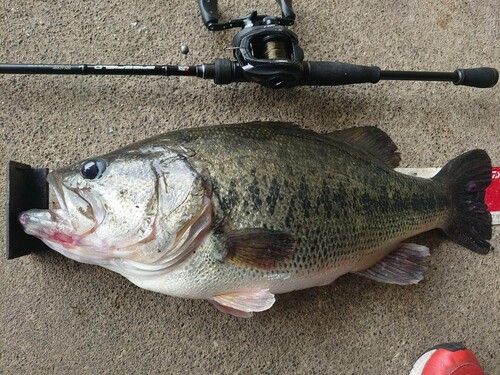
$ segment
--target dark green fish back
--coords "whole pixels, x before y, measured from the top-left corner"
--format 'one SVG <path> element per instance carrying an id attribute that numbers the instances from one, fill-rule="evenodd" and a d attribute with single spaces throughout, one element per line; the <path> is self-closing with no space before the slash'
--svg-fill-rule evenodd
<path id="1" fill-rule="evenodd" d="M 189 160 L 211 185 L 215 204 L 216 230 L 223 232 L 249 228 L 264 228 L 291 234 L 297 243 L 292 259 L 282 265 L 285 269 L 308 273 L 325 268 L 343 260 L 358 259 L 398 238 L 403 238 L 439 226 L 449 215 L 449 199 L 443 186 L 430 180 L 415 178 L 396 173 L 388 166 L 344 142 L 335 140 L 333 135 L 326 136 L 287 124 L 254 124 L 226 125 L 175 132 L 154 140 L 157 144 L 181 145 L 190 152 Z"/>

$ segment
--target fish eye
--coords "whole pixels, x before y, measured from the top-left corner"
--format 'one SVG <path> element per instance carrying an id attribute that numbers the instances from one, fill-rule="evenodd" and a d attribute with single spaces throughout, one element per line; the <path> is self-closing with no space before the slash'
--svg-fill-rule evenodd
<path id="1" fill-rule="evenodd" d="M 83 178 L 91 180 L 96 179 L 101 177 L 106 168 L 106 164 L 103 160 L 99 159 L 95 159 L 97 160 L 91 160 L 84 163 L 80 171 Z"/>

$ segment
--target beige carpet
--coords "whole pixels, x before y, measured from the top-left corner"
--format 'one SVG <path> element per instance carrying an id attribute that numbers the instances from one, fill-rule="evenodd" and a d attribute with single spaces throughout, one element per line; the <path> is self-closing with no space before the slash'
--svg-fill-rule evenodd
<path id="1" fill-rule="evenodd" d="M 489 374 L 500 374 L 500 284 L 498 252 L 482 257 L 448 241 L 442 234 L 435 232 L 420 236 L 418 242 L 432 247 L 431 266 L 422 284 L 404 287 L 380 284 L 348 274 L 329 286 L 279 296 L 274 308 L 247 321 L 221 314 L 206 302 L 179 299 L 141 290 L 120 276 L 101 268 L 76 263 L 52 251 L 11 261 L 0 259 L 0 372 L 6 374 L 130 374 L 134 373 L 195 374 L 407 374 L 417 356 L 429 346 L 448 341 L 464 341 L 473 349 Z M 319 132 L 372 123 L 386 131 L 401 149 L 403 167 L 439 166 L 460 153 L 477 147 L 488 150 L 495 165 L 500 165 L 500 86 L 486 90 L 458 87 L 448 83 L 385 83 L 334 88 L 305 87 L 276 92 L 249 83 L 218 86 L 209 81 L 193 78 L 34 76 L 0 76 L 0 162 L 4 165 L 8 159 L 54 168 L 172 129 L 213 124 L 260 120 L 292 121 Z M 23 1 L 3 0 L 0 5 L 0 58 L 1 62 L 197 64 L 232 55 L 227 48 L 236 30 L 212 34 L 203 27 L 195 1 Z M 296 1 L 297 24 L 293 27 L 309 60 L 338 60 L 393 69 L 430 69 L 452 71 L 459 67 L 490 66 L 500 68 L 500 3 L 496 0 L 412 0 L 403 2 L 346 0 L 327 1 Z M 237 2 L 225 0 L 219 3 L 224 18 L 243 15 L 253 9 L 274 14 L 279 10 L 274 0 Z M 0 248 L 5 248 L 4 204 L 0 207 Z M 186 59 L 178 52 L 181 43 L 188 44 L 191 51 Z M 0 196 L 5 197 L 5 171 L 0 172 Z M 500 247 L 500 229 L 495 227 L 492 243 Z"/>

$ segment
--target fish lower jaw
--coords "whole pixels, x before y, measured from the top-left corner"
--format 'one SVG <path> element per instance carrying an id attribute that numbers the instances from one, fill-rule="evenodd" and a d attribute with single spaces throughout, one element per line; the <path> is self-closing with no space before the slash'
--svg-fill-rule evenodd
<path id="1" fill-rule="evenodd" d="M 48 245 L 52 249 L 58 248 L 62 248 L 68 250 L 77 246 L 80 244 L 79 237 L 60 231 L 48 231 L 36 230 L 29 228 L 24 230 L 28 234 L 34 236 L 38 238 Z"/>

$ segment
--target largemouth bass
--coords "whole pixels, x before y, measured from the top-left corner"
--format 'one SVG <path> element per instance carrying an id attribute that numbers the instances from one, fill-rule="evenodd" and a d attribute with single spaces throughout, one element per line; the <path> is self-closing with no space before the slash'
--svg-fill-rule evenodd
<path id="1" fill-rule="evenodd" d="M 139 287 L 174 296 L 209 300 L 222 311 L 241 317 L 269 309 L 275 301 L 275 294 L 329 284 L 344 273 L 356 273 L 378 281 L 400 284 L 415 284 L 423 278 L 428 247 L 404 242 L 411 236 L 439 227 L 454 241 L 475 252 L 486 255 L 491 249 L 491 217 L 484 202 L 485 189 L 491 181 L 491 160 L 483 150 L 470 151 L 452 160 L 433 179 L 422 179 L 401 174 L 394 171 L 400 160 L 396 146 L 384 132 L 374 127 L 359 127 L 321 135 L 289 124 L 251 123 L 198 128 L 171 132 L 126 147 L 106 155 L 85 160 L 50 173 L 47 179 L 61 207 L 55 209 L 26 211 L 18 217 L 26 232 L 39 238 L 56 251 L 76 261 L 99 265 L 121 274 Z"/>

